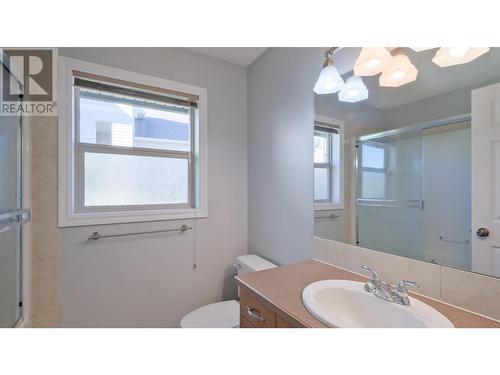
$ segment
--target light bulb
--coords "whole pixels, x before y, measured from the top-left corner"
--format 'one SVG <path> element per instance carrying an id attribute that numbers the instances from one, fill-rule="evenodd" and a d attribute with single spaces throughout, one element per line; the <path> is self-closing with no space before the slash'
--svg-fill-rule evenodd
<path id="1" fill-rule="evenodd" d="M 369 60 L 365 63 L 365 66 L 368 68 L 374 68 L 380 64 L 381 60 L 378 58 L 373 58 Z"/>
<path id="2" fill-rule="evenodd" d="M 449 52 L 450 56 L 455 57 L 453 58 L 458 58 L 462 57 L 466 55 L 470 48 L 466 47 L 454 47 L 450 48 L 448 52 Z"/>
<path id="3" fill-rule="evenodd" d="M 405 74 L 406 73 L 402 70 L 395 70 L 391 75 L 392 78 L 396 80 L 399 80 L 403 78 Z"/>
<path id="4" fill-rule="evenodd" d="M 355 76 L 372 76 L 380 73 L 390 66 L 392 62 L 393 58 L 386 48 L 382 47 L 363 47 L 354 65 L 353 70 Z"/>
<path id="5" fill-rule="evenodd" d="M 327 94 L 332 94 L 338 92 L 344 86 L 344 82 L 338 71 L 332 62 L 323 68 L 313 90 L 316 94 L 320 95 Z"/>
<path id="6" fill-rule="evenodd" d="M 416 80 L 417 75 L 418 71 L 404 52 L 403 50 L 395 51 L 396 55 L 394 57 L 392 65 L 380 75 L 379 82 L 380 86 L 385 87 L 398 87 L 409 83 Z"/>
<path id="7" fill-rule="evenodd" d="M 441 67 L 448 67 L 450 66 L 468 63 L 489 51 L 489 47 L 441 47 L 436 53 L 432 61 L 436 64 Z"/>
<path id="8" fill-rule="evenodd" d="M 363 82 L 362 78 L 357 76 L 352 76 L 348 79 L 347 79 L 344 86 L 338 95 L 340 101 L 354 103 L 368 98 L 368 90 Z"/>

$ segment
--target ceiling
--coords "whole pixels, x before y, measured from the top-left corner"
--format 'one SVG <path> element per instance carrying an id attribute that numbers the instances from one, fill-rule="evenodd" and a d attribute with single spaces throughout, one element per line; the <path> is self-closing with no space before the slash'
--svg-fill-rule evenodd
<path id="1" fill-rule="evenodd" d="M 448 92 L 490 81 L 498 81 L 500 77 L 500 48 L 491 48 L 490 51 L 469 63 L 465 64 L 442 68 L 432 62 L 436 49 L 416 53 L 409 48 L 405 48 L 406 53 L 419 72 L 416 80 L 406 85 L 394 88 L 386 87 L 380 87 L 378 83 L 379 75 L 371 77 L 362 77 L 369 91 L 369 98 L 361 103 L 366 104 L 375 108 L 384 110 L 396 107 Z M 348 72 L 342 76 L 347 79 L 353 72 Z M 337 102 L 337 95 L 333 94 L 332 98 Z"/>
<path id="2" fill-rule="evenodd" d="M 207 56 L 215 58 L 241 66 L 246 67 L 252 63 L 263 53 L 264 53 L 267 47 L 187 47 L 186 49 L 190 50 L 197 53 Z"/>

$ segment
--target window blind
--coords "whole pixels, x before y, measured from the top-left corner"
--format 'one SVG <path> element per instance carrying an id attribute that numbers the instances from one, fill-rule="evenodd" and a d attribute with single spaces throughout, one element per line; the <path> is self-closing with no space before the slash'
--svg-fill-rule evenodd
<path id="1" fill-rule="evenodd" d="M 319 121 L 315 121 L 314 124 L 314 129 L 320 131 L 332 133 L 337 134 L 339 133 L 339 128 L 335 125 Z"/>
<path id="2" fill-rule="evenodd" d="M 198 103 L 198 96 L 194 95 L 147 85 L 139 84 L 131 82 L 105 77 L 83 72 L 73 71 L 73 85 L 79 87 L 114 94 L 121 95 L 148 100 L 188 107 L 197 107 Z"/>

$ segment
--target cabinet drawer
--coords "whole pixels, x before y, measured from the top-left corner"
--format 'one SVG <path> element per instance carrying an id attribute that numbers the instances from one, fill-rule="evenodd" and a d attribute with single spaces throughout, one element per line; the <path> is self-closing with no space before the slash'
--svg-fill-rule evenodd
<path id="1" fill-rule="evenodd" d="M 258 328 L 275 328 L 275 313 L 271 310 L 266 307 L 255 295 L 252 291 L 245 287 L 240 287 L 240 313 L 253 327 Z"/>
<path id="2" fill-rule="evenodd" d="M 276 328 L 294 328 L 292 324 L 291 324 L 287 321 L 278 315 L 276 313 Z"/>
<path id="3" fill-rule="evenodd" d="M 241 314 L 240 316 L 240 328 L 254 328 Z"/>

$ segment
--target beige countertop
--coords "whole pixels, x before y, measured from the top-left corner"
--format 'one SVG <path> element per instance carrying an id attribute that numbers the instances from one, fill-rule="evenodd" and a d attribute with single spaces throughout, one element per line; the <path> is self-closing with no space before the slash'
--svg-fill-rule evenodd
<path id="1" fill-rule="evenodd" d="M 366 277 L 314 260 L 242 275 L 236 277 L 237 281 L 257 293 L 266 304 L 271 306 L 279 313 L 285 315 L 290 320 L 296 322 L 298 326 L 319 328 L 326 327 L 307 311 L 302 302 L 302 290 L 311 283 L 322 280 L 333 279 L 365 281 Z M 416 298 L 428 304 L 443 314 L 458 328 L 500 328 L 500 322 L 490 319 L 435 300 L 411 293 L 412 297 Z"/>

